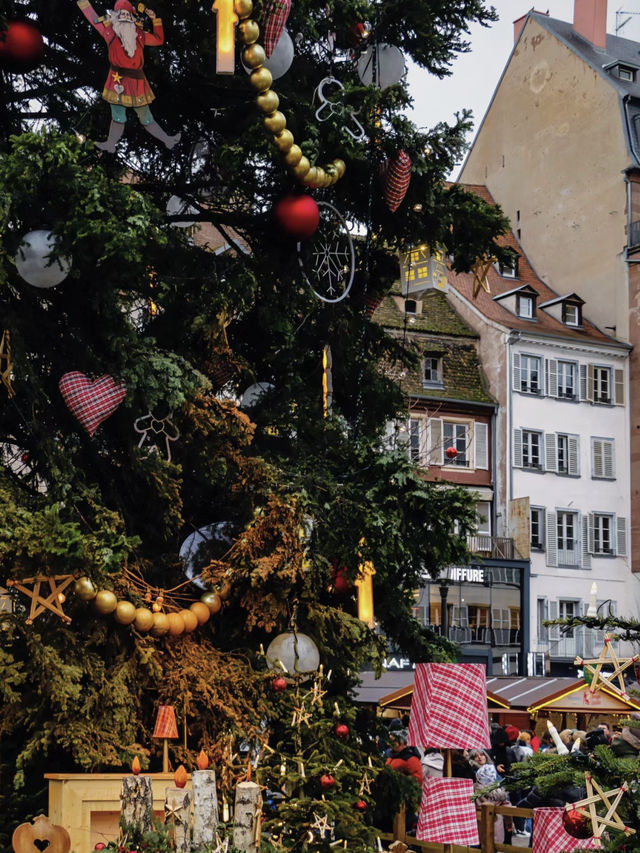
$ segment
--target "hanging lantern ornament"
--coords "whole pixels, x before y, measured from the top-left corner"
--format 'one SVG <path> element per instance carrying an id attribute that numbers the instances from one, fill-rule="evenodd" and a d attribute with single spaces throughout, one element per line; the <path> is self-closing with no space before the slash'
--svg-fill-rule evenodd
<path id="1" fill-rule="evenodd" d="M 405 151 L 401 150 L 393 158 L 386 160 L 382 167 L 381 174 L 384 200 L 387 206 L 392 213 L 396 211 L 404 199 L 410 183 L 412 162 L 410 157 Z"/>
<path id="2" fill-rule="evenodd" d="M 32 21 L 13 21 L 8 23 L 7 29 L 0 31 L 0 68 L 8 72 L 17 73 L 24 73 L 34 70 L 43 59 L 45 47 L 42 35 L 37 26 Z"/>
<path id="3" fill-rule="evenodd" d="M 318 668 L 320 661 L 319 653 L 316 644 L 308 635 L 301 633 L 287 632 L 279 635 L 270 643 L 266 651 L 267 664 L 273 669 L 284 668 L 285 673 L 303 675 L 315 672 Z"/>
<path id="4" fill-rule="evenodd" d="M 30 232 L 25 235 L 16 255 L 15 260 L 18 273 L 28 284 L 41 289 L 48 289 L 56 286 L 66 279 L 71 268 L 72 262 L 68 257 L 59 257 L 53 261 L 50 256 L 56 247 L 58 240 L 51 232 L 44 229 L 38 229 Z"/>

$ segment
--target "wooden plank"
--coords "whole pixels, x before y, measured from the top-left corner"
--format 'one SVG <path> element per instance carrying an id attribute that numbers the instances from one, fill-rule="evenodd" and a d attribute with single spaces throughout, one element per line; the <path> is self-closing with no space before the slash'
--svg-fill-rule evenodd
<path id="1" fill-rule="evenodd" d="M 533 809 L 510 806 L 496 806 L 494 811 L 498 814 L 514 817 L 534 818 L 534 813 Z"/>
<path id="2" fill-rule="evenodd" d="M 485 853 L 495 853 L 494 827 L 495 815 L 495 804 L 490 803 L 481 805 L 481 812 L 479 826 L 479 834 L 481 850 Z"/>

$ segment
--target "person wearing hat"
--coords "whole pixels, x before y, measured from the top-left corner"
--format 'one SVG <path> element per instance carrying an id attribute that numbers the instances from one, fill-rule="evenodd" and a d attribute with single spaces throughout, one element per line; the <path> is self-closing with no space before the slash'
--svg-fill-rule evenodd
<path id="1" fill-rule="evenodd" d="M 389 757 L 386 762 L 391 768 L 406 775 L 413 776 L 422 786 L 422 781 L 423 777 L 420 753 L 414 746 L 407 746 L 408 733 L 406 729 L 399 729 L 390 732 L 389 737 L 391 745 L 391 752 Z"/>
<path id="2" fill-rule="evenodd" d="M 133 108 L 142 126 L 170 150 L 180 141 L 181 135 L 169 136 L 156 122 L 148 106 L 155 98 L 144 72 L 144 47 L 149 46 L 161 46 L 164 42 L 164 32 L 162 22 L 149 7 L 145 11 L 152 21 L 152 32 L 145 32 L 141 22 L 136 21 L 134 7 L 129 0 L 116 0 L 113 11 L 103 19 L 98 17 L 89 0 L 77 0 L 77 4 L 83 14 L 107 43 L 110 68 L 101 98 L 111 104 L 111 122 L 107 140 L 95 144 L 99 149 L 113 153 L 116 145 L 122 136 L 126 121 L 126 108 Z"/>

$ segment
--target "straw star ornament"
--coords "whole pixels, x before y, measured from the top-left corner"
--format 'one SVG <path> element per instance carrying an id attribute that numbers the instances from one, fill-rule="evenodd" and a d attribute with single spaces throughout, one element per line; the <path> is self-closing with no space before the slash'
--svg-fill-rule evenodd
<path id="1" fill-rule="evenodd" d="M 604 792 L 595 779 L 587 772 L 585 776 L 585 783 L 587 791 L 587 798 L 568 805 L 564 808 L 568 811 L 574 809 L 591 820 L 594 838 L 600 838 L 607 828 L 615 829 L 623 832 L 627 835 L 635 834 L 635 830 L 626 826 L 617 813 L 617 809 L 624 794 L 630 788 L 626 780 L 621 787 Z M 596 810 L 597 804 L 604 804 L 607 810 L 604 815 L 599 815 Z"/>
<path id="2" fill-rule="evenodd" d="M 607 634 L 604 638 L 604 645 L 599 657 L 595 659 L 585 659 L 577 657 L 574 662 L 575 666 L 583 666 L 586 682 L 590 679 L 589 692 L 594 693 L 603 688 L 615 693 L 623 699 L 628 700 L 629 696 L 626 690 L 623 673 L 630 667 L 640 660 L 640 655 L 635 655 L 630 658 L 619 658 L 613 648 L 611 636 Z M 609 664 L 613 666 L 613 672 L 605 675 L 602 671 L 603 667 Z"/>

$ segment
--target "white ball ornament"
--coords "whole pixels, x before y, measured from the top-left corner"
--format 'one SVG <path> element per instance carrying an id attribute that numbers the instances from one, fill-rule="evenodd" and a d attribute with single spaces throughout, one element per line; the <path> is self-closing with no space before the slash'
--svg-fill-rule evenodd
<path id="1" fill-rule="evenodd" d="M 295 674 L 302 675 L 317 671 L 320 662 L 319 651 L 313 639 L 306 634 L 289 632 L 278 635 L 269 645 L 266 652 L 267 662 L 271 668 L 276 669 L 281 668 L 279 664 L 283 664 L 290 676 Z"/>
<path id="2" fill-rule="evenodd" d="M 239 405 L 240 409 L 250 409 L 257 405 L 265 394 L 275 390 L 275 386 L 271 383 L 267 382 L 258 382 L 248 387 L 242 395 Z"/>
<path id="3" fill-rule="evenodd" d="M 15 259 L 17 270 L 22 279 L 34 287 L 45 289 L 51 288 L 56 286 L 66 279 L 72 266 L 71 258 L 63 256 L 53 260 L 49 257 L 56 246 L 58 239 L 51 232 L 44 229 L 30 231 L 25 235 L 16 255 Z"/>
<path id="4" fill-rule="evenodd" d="M 286 28 L 285 28 L 272 53 L 264 62 L 265 67 L 269 69 L 274 80 L 278 79 L 288 72 L 292 64 L 294 57 L 294 44 Z"/>

